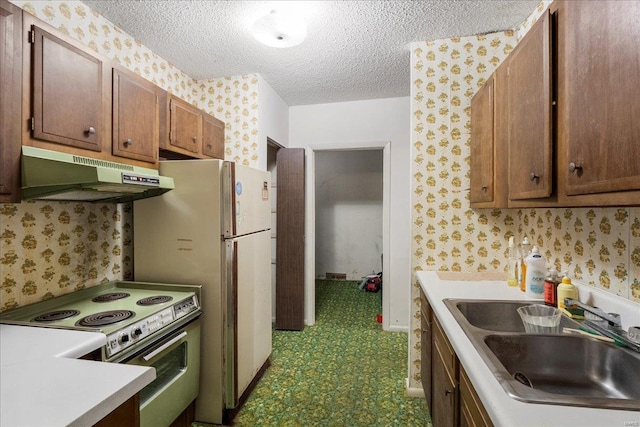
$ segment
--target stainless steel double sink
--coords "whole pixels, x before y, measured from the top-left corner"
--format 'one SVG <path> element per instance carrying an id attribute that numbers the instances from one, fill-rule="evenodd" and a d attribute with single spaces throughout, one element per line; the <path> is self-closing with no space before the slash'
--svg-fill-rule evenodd
<path id="1" fill-rule="evenodd" d="M 526 333 L 521 319 L 516 311 L 518 307 L 533 304 L 531 301 L 481 300 L 445 299 L 444 302 L 493 374 L 510 397 L 526 402 L 640 411 L 640 354 L 584 335 L 564 334 L 547 335 Z M 560 329 L 567 328 L 580 329 L 579 323 L 563 315 Z"/>

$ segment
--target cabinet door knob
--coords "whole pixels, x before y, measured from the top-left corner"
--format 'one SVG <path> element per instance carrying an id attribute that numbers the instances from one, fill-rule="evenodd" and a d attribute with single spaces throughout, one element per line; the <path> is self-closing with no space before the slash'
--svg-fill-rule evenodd
<path id="1" fill-rule="evenodd" d="M 193 140 L 194 143 L 197 142 L 197 137 L 195 136 L 194 135 Z"/>
<path id="2" fill-rule="evenodd" d="M 539 177 L 535 172 L 531 172 L 530 175 L 530 181 L 534 181 L 538 179 L 539 179 Z"/>
<path id="3" fill-rule="evenodd" d="M 210 150 L 212 148 L 212 144 L 207 144 L 207 146 Z"/>
<path id="4" fill-rule="evenodd" d="M 569 172 L 571 173 L 575 173 L 577 170 L 578 172 L 582 170 L 582 166 L 573 162 L 570 162 L 569 165 Z"/>
<path id="5" fill-rule="evenodd" d="M 445 389 L 445 395 L 447 395 L 447 396 L 453 393 L 453 391 L 451 390 Z"/>
<path id="6" fill-rule="evenodd" d="M 125 146 L 129 146 L 133 144 L 133 143 L 132 139 L 127 139 L 124 143 Z"/>
<path id="7" fill-rule="evenodd" d="M 94 135 L 96 132 L 95 128 L 91 126 L 86 130 L 85 129 L 85 133 L 86 133 L 90 135 Z"/>
<path id="8" fill-rule="evenodd" d="M 488 188 L 487 186 L 482 186 L 481 188 L 483 192 L 487 192 Z"/>

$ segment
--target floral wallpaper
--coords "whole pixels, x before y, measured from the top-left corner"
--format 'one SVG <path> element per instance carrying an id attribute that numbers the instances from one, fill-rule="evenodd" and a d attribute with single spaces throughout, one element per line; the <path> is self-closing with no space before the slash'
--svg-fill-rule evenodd
<path id="1" fill-rule="evenodd" d="M 16 204 L 0 204 L 0 311 L 46 299 L 111 280 L 132 279 L 132 206 L 125 205 L 35 201 Z M 258 75 L 254 74 L 197 81 L 193 79 L 79 1 L 33 1 L 11 0 L 14 4 L 64 33 L 80 41 L 98 53 L 116 61 L 167 91 L 188 101 L 225 122 L 225 159 L 255 167 L 258 162 Z"/>
<path id="2" fill-rule="evenodd" d="M 470 142 L 470 99 L 529 29 L 551 2 L 545 0 L 518 29 L 498 33 L 414 43 L 411 47 L 412 209 L 412 270 L 481 271 L 504 271 L 506 267 L 506 250 L 509 236 L 515 235 L 518 243 L 526 236 L 539 247 L 549 262 L 561 271 L 567 271 L 576 280 L 640 303 L 640 208 L 471 209 L 468 198 Z M 420 313 L 419 284 L 414 277 L 411 308 L 409 386 L 420 389 Z"/>
<path id="3" fill-rule="evenodd" d="M 0 204 L 0 264 L 2 271 L 0 278 L 0 311 L 29 304 L 93 285 L 113 280 L 132 279 L 132 235 L 131 204 L 103 204 L 33 201 L 19 204 Z"/>

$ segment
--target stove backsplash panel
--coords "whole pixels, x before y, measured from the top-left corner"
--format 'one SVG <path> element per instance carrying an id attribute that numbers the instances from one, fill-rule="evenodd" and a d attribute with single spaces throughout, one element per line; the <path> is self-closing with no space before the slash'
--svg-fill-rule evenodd
<path id="1" fill-rule="evenodd" d="M 100 204 L 68 202 L 30 201 L 17 204 L 0 204 L 0 312 L 113 280 L 133 280 L 133 255 L 132 204 Z"/>

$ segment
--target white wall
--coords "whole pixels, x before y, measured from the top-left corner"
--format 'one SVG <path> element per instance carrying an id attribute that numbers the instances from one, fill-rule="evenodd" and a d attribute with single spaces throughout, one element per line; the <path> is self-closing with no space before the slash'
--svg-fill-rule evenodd
<path id="1" fill-rule="evenodd" d="M 410 249 L 410 101 L 408 97 L 290 107 L 289 112 L 289 147 L 349 147 L 355 144 L 362 146 L 372 141 L 372 146 L 379 147 L 380 141 L 390 141 L 390 236 L 389 267 L 385 272 L 385 284 L 389 294 L 389 315 L 384 320 L 391 330 L 408 330 L 411 282 Z"/>
<path id="2" fill-rule="evenodd" d="M 267 137 L 271 138 L 283 147 L 287 147 L 289 143 L 289 107 L 282 99 L 262 77 L 258 75 L 258 147 L 258 169 L 267 170 Z"/>
<path id="3" fill-rule="evenodd" d="M 383 149 L 373 150 L 343 151 L 318 151 L 315 156 L 315 190 L 316 212 L 315 255 L 316 277 L 324 276 L 327 272 L 346 274 L 348 280 L 360 280 L 363 276 L 381 271 L 382 267 L 381 260 L 383 237 Z"/>

